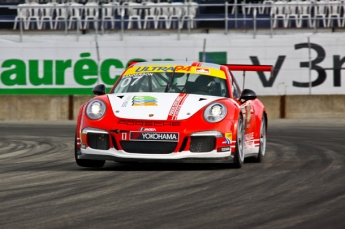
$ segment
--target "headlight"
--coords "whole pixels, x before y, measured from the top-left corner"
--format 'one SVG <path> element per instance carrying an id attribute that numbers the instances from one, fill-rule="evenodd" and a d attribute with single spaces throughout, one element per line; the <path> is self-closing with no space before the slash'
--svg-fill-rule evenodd
<path id="1" fill-rule="evenodd" d="M 227 113 L 227 109 L 226 108 L 223 104 L 219 103 L 215 103 L 210 105 L 205 109 L 204 113 L 204 117 L 207 122 L 212 122 L 210 123 L 218 122 L 224 119 Z"/>
<path id="2" fill-rule="evenodd" d="M 86 109 L 86 113 L 89 118 L 94 120 L 99 119 L 104 116 L 104 115 L 106 111 L 106 106 L 104 102 L 99 100 L 93 100 L 88 104 Z"/>

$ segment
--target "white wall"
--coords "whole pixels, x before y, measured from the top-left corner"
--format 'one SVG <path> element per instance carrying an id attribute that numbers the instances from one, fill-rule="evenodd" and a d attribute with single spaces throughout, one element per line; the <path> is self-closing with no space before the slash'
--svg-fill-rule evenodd
<path id="1" fill-rule="evenodd" d="M 253 60 L 258 60 L 260 64 L 269 65 L 276 65 L 276 76 L 271 79 L 268 73 L 264 74 L 265 80 L 260 78 L 258 73 L 246 73 L 246 88 L 254 89 L 258 95 L 280 95 L 285 94 L 290 95 L 309 94 L 345 94 L 345 71 L 334 72 L 333 68 L 337 66 L 345 67 L 345 40 L 345 34 L 306 34 L 266 36 L 257 36 L 255 40 L 250 36 L 243 36 L 216 34 L 192 34 L 183 36 L 178 41 L 175 35 L 147 36 L 128 36 L 122 42 L 118 36 L 105 35 L 97 37 L 99 49 L 99 57 L 97 53 L 95 35 L 86 35 L 80 36 L 78 42 L 75 36 L 62 36 L 56 35 L 42 36 L 36 35 L 24 36 L 23 42 L 19 42 L 19 36 L 7 35 L 0 36 L 0 94 L 25 94 L 29 88 L 33 93 L 42 94 L 39 90 L 47 88 L 62 90 L 57 94 L 64 94 L 67 88 L 84 88 L 88 90 L 98 83 L 104 83 L 97 75 L 75 77 L 75 71 L 79 71 L 81 66 L 87 68 L 88 64 L 83 65 L 81 61 L 95 65 L 97 71 L 104 62 L 110 59 L 115 63 L 125 66 L 130 59 L 139 58 L 149 61 L 156 59 L 191 60 L 199 61 L 199 52 L 203 52 L 203 46 L 206 38 L 206 52 L 227 52 L 227 63 L 242 64 L 253 64 Z M 46 71 L 53 71 L 52 75 L 45 75 L 45 80 L 34 79 L 33 67 L 38 60 L 39 70 L 38 78 L 43 78 L 43 63 L 52 64 L 52 69 L 46 67 Z M 64 78 L 61 83 L 61 74 L 58 82 L 56 74 L 61 68 L 57 70 L 57 62 L 63 62 L 70 63 L 70 67 L 66 68 Z M 109 82 L 123 71 L 124 67 L 110 67 L 108 81 Z M 309 77 L 315 85 L 311 87 L 299 87 L 293 84 L 309 82 Z M 314 70 L 308 71 L 309 59 L 314 65 Z M 240 85 L 242 85 L 242 73 L 236 73 Z M 89 53 L 91 57 L 80 57 L 81 53 Z M 81 85 L 77 80 L 91 83 L 90 85 Z M 309 53 L 308 36 L 310 40 L 311 48 Z M 112 83 L 105 82 L 109 88 Z M 304 62 L 306 67 L 299 66 Z M 27 89 L 23 91 L 17 89 Z M 279 69 L 278 64 L 282 65 Z"/>

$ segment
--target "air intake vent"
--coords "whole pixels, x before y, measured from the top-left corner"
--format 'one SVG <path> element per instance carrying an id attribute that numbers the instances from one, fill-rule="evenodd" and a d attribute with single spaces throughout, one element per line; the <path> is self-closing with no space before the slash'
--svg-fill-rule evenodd
<path id="1" fill-rule="evenodd" d="M 167 154 L 171 153 L 175 150 L 177 143 L 175 142 L 164 142 L 146 141 L 148 142 L 142 141 L 120 141 L 121 146 L 123 150 L 129 153 L 133 153 L 152 154 Z"/>
<path id="2" fill-rule="evenodd" d="M 209 152 L 213 150 L 214 150 L 216 142 L 216 138 L 212 136 L 199 136 L 195 137 L 191 137 L 190 151 L 193 152 Z"/>
<path id="3" fill-rule="evenodd" d="M 107 150 L 110 148 L 109 143 L 109 136 L 108 134 L 92 133 L 88 133 L 87 135 L 88 143 L 89 147 L 94 149 Z"/>

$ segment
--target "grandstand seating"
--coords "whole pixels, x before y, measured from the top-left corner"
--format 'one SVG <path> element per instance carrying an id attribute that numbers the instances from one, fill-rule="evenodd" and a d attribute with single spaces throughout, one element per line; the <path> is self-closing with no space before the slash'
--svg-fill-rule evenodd
<path id="1" fill-rule="evenodd" d="M 181 28 L 182 26 L 181 19 L 184 14 L 184 4 L 180 2 L 172 2 L 171 5 L 171 13 L 169 16 L 170 28 Z"/>
<path id="2" fill-rule="evenodd" d="M 69 24 L 68 29 L 71 29 L 74 24 L 75 26 L 75 28 L 82 28 L 82 17 L 84 10 L 83 5 L 79 3 L 73 1 L 68 4 L 69 14 Z"/>
<path id="3" fill-rule="evenodd" d="M 29 29 L 32 24 L 32 22 L 36 24 L 36 27 L 34 28 L 38 29 L 40 28 L 41 20 L 40 22 L 41 16 L 41 8 L 37 7 L 40 5 L 37 1 L 33 0 L 32 0 L 29 5 L 28 11 L 29 11 L 28 17 L 27 20 L 27 24 L 26 28 Z"/>
<path id="4" fill-rule="evenodd" d="M 59 3 L 61 4 L 57 4 L 55 10 L 56 15 L 55 18 L 55 22 L 54 29 L 56 29 L 62 27 L 62 23 L 64 26 L 64 28 L 67 28 L 68 19 L 69 15 L 67 8 L 67 4 L 63 3 Z"/>
<path id="5" fill-rule="evenodd" d="M 170 29 L 171 22 L 170 21 L 170 15 L 171 15 L 173 10 L 169 4 L 162 2 L 164 3 L 156 3 L 157 7 L 157 28 L 163 28 L 163 24 L 166 29 Z"/>
<path id="6" fill-rule="evenodd" d="M 29 16 L 29 8 L 26 7 L 29 7 L 29 3 L 22 3 L 24 4 L 19 4 L 17 10 L 17 15 L 14 20 L 14 25 L 13 29 L 15 29 L 17 28 L 17 24 L 18 22 L 25 28 L 23 29 L 28 29 L 27 26 L 27 20 Z"/>
<path id="7" fill-rule="evenodd" d="M 271 10 L 271 17 L 273 17 L 273 28 L 277 27 L 278 21 L 280 18 L 284 25 L 285 24 L 287 12 L 286 14 L 286 6 L 287 6 L 286 2 L 280 0 L 273 3 Z"/>
<path id="8" fill-rule="evenodd" d="M 85 11 L 84 25 L 84 29 L 90 28 L 89 27 L 91 21 L 93 24 L 94 28 L 98 28 L 99 16 L 99 12 L 98 3 L 94 0 L 89 0 L 85 5 L 84 11 Z"/>
<path id="9" fill-rule="evenodd" d="M 321 17 L 323 23 L 323 27 L 326 27 L 327 25 L 326 21 L 327 9 L 327 2 L 322 0 L 321 0 L 317 2 L 315 7 L 314 16 L 315 18 L 313 22 L 313 26 L 315 26 L 319 27 L 320 25 L 319 21 Z"/>
<path id="10" fill-rule="evenodd" d="M 147 2 L 143 7 L 145 7 L 144 12 L 145 10 L 144 20 L 144 24 L 143 28 L 146 29 L 146 28 L 150 28 L 152 23 L 149 22 L 153 22 L 153 26 L 156 30 L 158 26 L 158 16 L 159 10 L 157 7 L 156 3 L 151 2 Z"/>
<path id="11" fill-rule="evenodd" d="M 291 0 L 293 1 L 288 2 L 288 4 L 285 9 L 286 11 L 286 20 L 284 26 L 285 28 L 289 27 L 293 27 L 292 26 L 293 18 L 295 22 L 295 26 L 299 25 L 299 13 L 300 13 L 298 5 L 299 2 L 295 0 Z"/>
<path id="12" fill-rule="evenodd" d="M 194 28 L 196 27 L 195 22 L 195 20 L 194 20 L 197 14 L 198 7 L 198 3 L 194 2 L 190 2 L 186 3 L 184 8 L 183 9 L 183 15 L 182 15 L 180 28 L 182 28 L 185 21 L 186 22 L 188 23 L 187 27 L 190 28 Z"/>
<path id="13" fill-rule="evenodd" d="M 24 29 L 76 29 L 94 29 L 101 25 L 103 29 L 118 29 L 122 26 L 119 22 L 123 22 L 126 29 L 155 29 L 162 28 L 166 29 L 207 28 L 221 28 L 227 23 L 228 28 L 247 28 L 253 25 L 253 20 L 257 20 L 256 24 L 257 28 L 284 28 L 295 27 L 299 28 L 326 27 L 345 27 L 345 0 L 240 0 L 232 0 L 228 5 L 227 15 L 225 15 L 225 1 L 189 0 L 168 2 L 167 0 L 143 0 L 139 2 L 135 0 L 102 0 L 102 2 L 95 2 L 101 0 L 82 0 L 78 2 L 71 0 L 66 3 L 62 0 L 39 0 L 41 1 L 50 1 L 46 3 L 38 3 L 38 0 L 27 0 L 26 4 L 17 4 L 16 13 L 13 17 L 13 30 L 20 28 L 19 23 L 21 22 Z M 257 15 L 253 15 L 255 7 Z"/>
<path id="14" fill-rule="evenodd" d="M 133 2 L 128 2 L 128 24 L 127 28 L 130 29 L 132 28 L 132 26 L 134 23 L 135 21 L 137 24 L 137 28 L 141 29 L 142 28 L 141 21 L 141 17 L 142 9 L 138 7 L 142 7 L 142 4 L 137 3 Z"/>
<path id="15" fill-rule="evenodd" d="M 312 27 L 312 23 L 311 19 L 312 15 L 312 11 L 313 5 L 311 5 L 309 1 L 303 1 L 299 2 L 299 14 L 300 12 L 299 18 L 299 22 L 297 26 L 299 28 L 303 27 L 302 26 L 302 24 L 305 19 L 307 20 L 307 26 Z"/>
<path id="16" fill-rule="evenodd" d="M 262 6 L 260 8 L 259 12 L 260 14 L 264 14 L 268 12 L 270 12 L 270 10 L 272 6 L 274 3 L 274 1 L 272 0 L 265 0 L 262 2 Z"/>
<path id="17" fill-rule="evenodd" d="M 103 4 L 102 11 L 101 16 L 102 14 L 102 29 L 107 28 L 108 28 L 108 22 L 112 23 L 111 24 L 111 29 L 114 29 L 115 25 L 115 21 L 116 13 L 118 9 L 119 3 L 117 2 L 111 2 Z"/>
<path id="18" fill-rule="evenodd" d="M 53 16 L 54 18 L 57 3 L 56 0 L 52 0 L 54 1 L 49 2 L 43 5 L 46 6 L 41 9 L 41 13 L 40 24 L 39 29 L 45 29 L 46 27 L 47 21 L 49 24 L 49 28 L 52 29 L 53 29 Z"/>
<path id="19" fill-rule="evenodd" d="M 338 24 L 336 25 L 341 26 L 341 10 L 342 6 L 340 1 L 336 0 L 329 2 L 329 6 L 328 23 L 328 27 L 330 27 L 332 22 L 333 24 L 334 22 L 334 16 L 336 19 Z M 345 20 L 344 17 L 343 20 Z"/>

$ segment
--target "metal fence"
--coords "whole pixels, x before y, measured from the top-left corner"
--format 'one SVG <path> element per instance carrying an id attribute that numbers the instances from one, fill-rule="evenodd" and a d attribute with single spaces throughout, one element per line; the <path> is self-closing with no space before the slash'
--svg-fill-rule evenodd
<path id="1" fill-rule="evenodd" d="M 197 25 L 207 22 L 212 23 L 218 27 L 223 24 L 222 28 L 227 35 L 230 29 L 246 29 L 252 30 L 253 38 L 256 37 L 258 29 L 268 29 L 272 37 L 274 29 L 281 28 L 289 28 L 293 27 L 308 29 L 316 33 L 319 28 L 345 28 L 345 6 L 344 2 L 311 2 L 307 1 L 302 3 L 286 2 L 275 1 L 270 4 L 255 4 L 243 2 L 238 4 L 236 0 L 230 5 L 227 1 L 223 4 L 197 4 L 197 13 L 191 14 L 196 6 L 189 2 L 176 7 L 184 8 L 185 14 L 178 17 L 171 18 L 170 23 L 178 26 L 163 29 L 167 31 L 176 32 L 178 40 L 182 31 L 186 31 L 189 35 L 193 30 L 200 29 Z M 42 30 L 42 25 L 48 23 L 52 20 L 57 24 L 57 13 L 51 15 L 51 18 L 47 17 L 43 17 L 43 10 L 49 8 L 69 12 L 69 15 L 60 18 L 59 23 L 63 23 L 63 29 L 65 35 L 75 30 L 77 38 L 87 29 L 80 26 L 90 22 L 90 18 L 93 26 L 88 27 L 87 30 L 94 30 L 96 36 L 104 34 L 106 30 L 113 30 L 120 31 L 122 41 L 127 30 L 139 29 L 132 26 L 129 29 L 129 23 L 133 23 L 133 18 L 127 13 L 132 9 L 141 10 L 146 13 L 154 6 L 142 4 L 138 5 L 117 5 L 116 8 L 119 13 L 111 18 L 104 17 L 105 12 L 109 9 L 115 7 L 106 4 L 98 5 L 73 5 L 69 4 L 59 5 L 49 5 L 43 4 L 29 5 L 22 4 L 18 5 L 9 5 L 0 7 L 17 10 L 17 14 L 15 18 L 0 19 L 0 23 L 14 23 L 14 30 L 18 30 L 21 42 L 26 30 Z M 87 18 L 87 15 L 81 13 L 77 16 L 72 16 L 71 11 L 80 9 L 85 11 L 88 8 L 93 8 L 97 11 L 97 16 Z M 218 7 L 225 13 L 210 14 L 202 13 L 203 9 L 207 9 L 207 7 Z M 138 23 L 143 23 L 147 20 L 144 12 L 137 19 Z M 117 28 L 107 28 L 106 25 L 113 22 L 118 25 Z M 159 5 L 162 9 L 171 7 L 171 4 L 164 3 Z M 22 13 L 24 9 L 31 11 L 25 15 Z M 164 22 L 164 18 L 160 17 L 157 22 Z M 67 25 L 74 22 L 74 28 Z M 325 13 L 318 12 L 324 7 Z M 50 26 L 49 30 L 58 28 Z M 37 26 L 31 26 L 36 22 Z M 41 29 L 38 23 L 41 23 Z M 204 26 L 201 28 L 208 28 Z"/>

